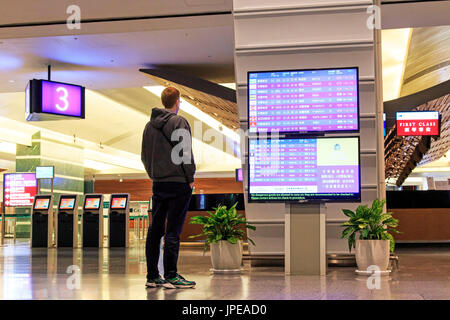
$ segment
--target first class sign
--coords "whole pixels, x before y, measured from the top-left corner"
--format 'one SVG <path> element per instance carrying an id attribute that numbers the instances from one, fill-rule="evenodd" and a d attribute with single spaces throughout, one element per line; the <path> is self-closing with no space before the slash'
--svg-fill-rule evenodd
<path id="1" fill-rule="evenodd" d="M 417 111 L 413 112 L 397 112 L 397 136 L 439 136 L 440 130 L 439 116 L 439 112 L 435 111 Z"/>
<path id="2" fill-rule="evenodd" d="M 43 80 L 37 80 L 35 79 L 30 81 L 26 89 L 26 117 L 27 121 L 38 121 L 71 119 L 85 119 L 85 88 L 81 86 L 72 84 Z"/>

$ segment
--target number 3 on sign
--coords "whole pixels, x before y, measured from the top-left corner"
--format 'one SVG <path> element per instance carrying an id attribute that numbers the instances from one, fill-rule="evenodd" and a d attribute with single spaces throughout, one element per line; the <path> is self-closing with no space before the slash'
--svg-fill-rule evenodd
<path id="1" fill-rule="evenodd" d="M 68 93 L 67 89 L 63 87 L 58 87 L 56 90 L 56 92 L 63 92 L 63 93 L 59 98 L 64 104 L 65 105 L 61 106 L 58 104 L 56 104 L 56 108 L 61 111 L 65 111 L 68 109 L 69 105 L 69 103 L 67 99 L 69 94 Z"/>

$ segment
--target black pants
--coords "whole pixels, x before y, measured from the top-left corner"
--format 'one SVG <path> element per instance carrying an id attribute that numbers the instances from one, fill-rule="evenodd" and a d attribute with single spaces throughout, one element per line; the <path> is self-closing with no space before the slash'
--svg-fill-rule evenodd
<path id="1" fill-rule="evenodd" d="M 161 238 L 165 235 L 164 255 L 163 259 L 164 263 L 164 278 L 172 278 L 176 276 L 180 242 L 180 236 L 184 223 L 192 192 L 188 183 L 170 182 L 153 182 L 152 212 L 152 222 L 149 228 L 146 241 L 147 279 L 153 279 L 159 276 L 158 263 L 160 252 Z"/>

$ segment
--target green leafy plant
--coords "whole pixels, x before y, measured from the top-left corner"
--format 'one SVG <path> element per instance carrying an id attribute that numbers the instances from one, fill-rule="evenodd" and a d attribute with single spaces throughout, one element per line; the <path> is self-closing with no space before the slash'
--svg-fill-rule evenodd
<path id="1" fill-rule="evenodd" d="M 203 225 L 203 230 L 201 234 L 190 236 L 190 238 L 194 238 L 204 236 L 206 236 L 205 246 L 204 250 L 206 251 L 208 247 L 211 243 L 216 243 L 221 240 L 225 240 L 232 244 L 236 244 L 238 240 L 242 240 L 245 236 L 245 232 L 242 230 L 242 226 L 249 229 L 256 230 L 254 226 L 250 225 L 242 215 L 237 212 L 236 208 L 237 202 L 229 208 L 224 205 L 219 204 L 217 208 L 213 208 L 215 213 L 208 211 L 208 215 L 204 216 L 197 216 L 191 217 L 190 224 L 196 224 Z M 254 245 L 253 239 L 248 238 L 249 241 Z"/>
<path id="2" fill-rule="evenodd" d="M 356 246 L 356 238 L 358 234 L 360 240 L 390 240 L 390 249 L 393 253 L 395 246 L 395 242 L 391 232 L 400 233 L 395 229 L 398 225 L 398 220 L 392 217 L 392 213 L 383 213 L 383 207 L 385 203 L 385 200 L 380 201 L 379 199 L 375 199 L 370 207 L 366 205 L 362 205 L 358 206 L 355 212 L 347 209 L 342 210 L 345 215 L 350 219 L 340 226 L 345 227 L 342 233 L 342 238 L 348 239 L 349 251 Z"/>

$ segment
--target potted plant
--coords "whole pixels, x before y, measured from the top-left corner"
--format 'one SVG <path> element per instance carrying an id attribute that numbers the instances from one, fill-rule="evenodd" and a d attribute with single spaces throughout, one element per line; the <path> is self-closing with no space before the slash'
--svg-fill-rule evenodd
<path id="1" fill-rule="evenodd" d="M 228 208 L 224 205 L 218 205 L 214 213 L 209 211 L 206 216 L 197 216 L 191 217 L 190 224 L 198 224 L 204 226 L 201 234 L 190 236 L 190 238 L 194 238 L 202 236 L 206 237 L 204 250 L 206 251 L 209 246 L 211 247 L 211 258 L 214 271 L 239 271 L 242 263 L 242 241 L 246 234 L 242 227 L 255 230 L 255 227 L 247 223 L 246 219 L 241 214 L 237 213 L 236 206 L 236 202 L 232 207 Z M 255 243 L 250 239 L 248 239 L 253 244 Z"/>
<path id="2" fill-rule="evenodd" d="M 347 209 L 343 209 L 343 213 L 350 219 L 341 225 L 345 228 L 342 233 L 342 238 L 348 239 L 348 244 L 350 252 L 355 247 L 355 254 L 358 270 L 364 272 L 368 270 L 368 266 L 377 265 L 380 271 L 386 271 L 388 267 L 390 252 L 394 251 L 395 245 L 394 238 L 390 232 L 399 232 L 395 229 L 398 225 L 398 220 L 392 217 L 392 213 L 383 213 L 383 208 L 386 200 L 375 199 L 370 207 L 366 205 L 362 205 L 358 206 L 355 212 Z M 357 235 L 360 238 L 356 239 Z"/>

